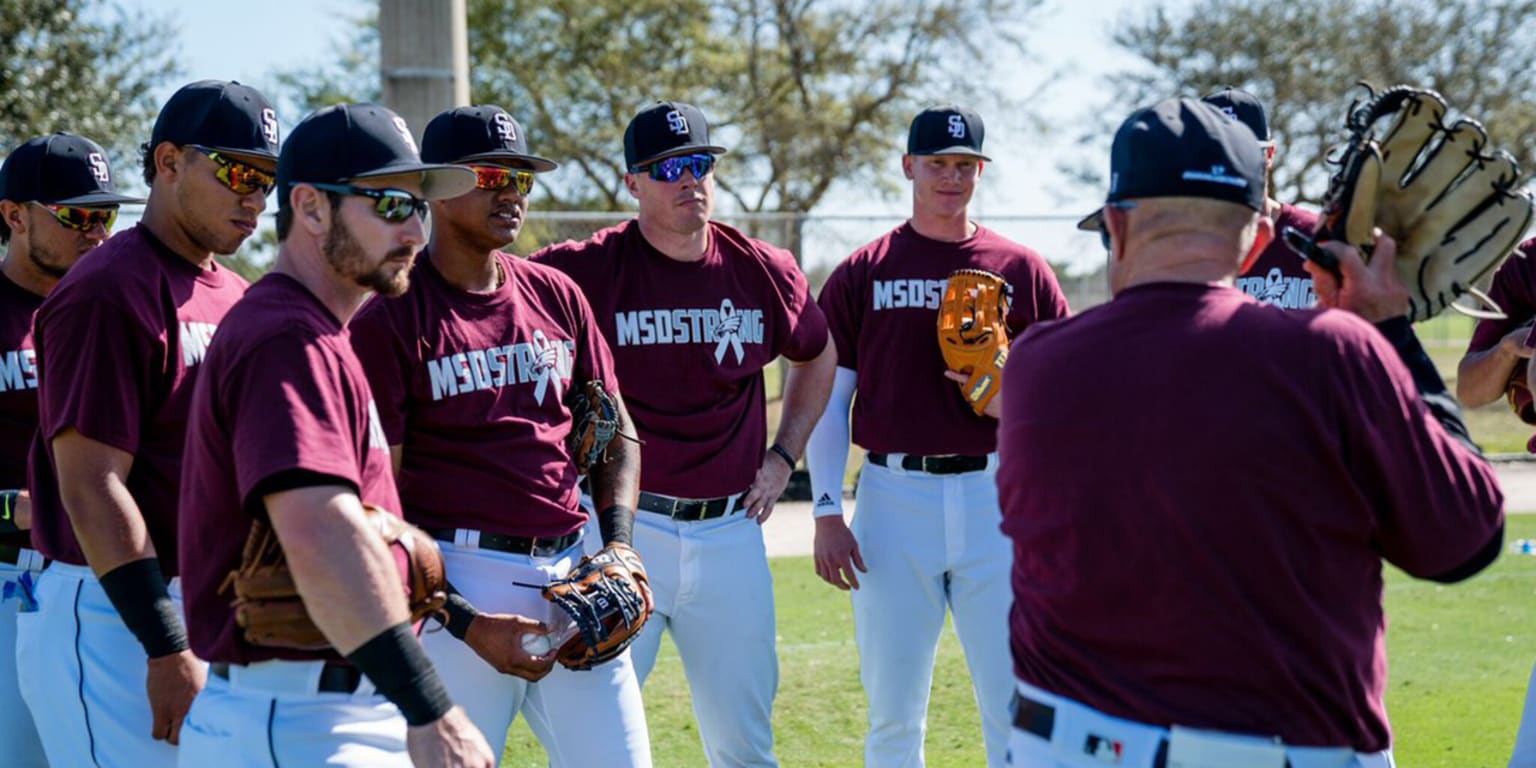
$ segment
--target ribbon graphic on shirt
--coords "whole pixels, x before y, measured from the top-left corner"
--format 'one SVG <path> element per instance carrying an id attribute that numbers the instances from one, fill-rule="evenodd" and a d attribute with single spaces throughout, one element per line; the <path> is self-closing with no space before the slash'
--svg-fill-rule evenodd
<path id="1" fill-rule="evenodd" d="M 552 344 L 541 330 L 533 330 L 531 346 L 536 355 L 534 366 L 535 380 L 534 398 L 542 405 L 544 401 L 546 390 L 551 389 L 559 400 L 561 383 L 558 363 L 559 355 L 558 344 Z"/>
<path id="2" fill-rule="evenodd" d="M 724 298 L 721 303 L 719 311 L 720 322 L 716 329 L 717 343 L 715 354 L 718 363 L 722 363 L 728 345 L 735 354 L 738 365 L 744 360 L 744 350 L 740 335 L 743 318 L 736 310 L 730 298 Z"/>

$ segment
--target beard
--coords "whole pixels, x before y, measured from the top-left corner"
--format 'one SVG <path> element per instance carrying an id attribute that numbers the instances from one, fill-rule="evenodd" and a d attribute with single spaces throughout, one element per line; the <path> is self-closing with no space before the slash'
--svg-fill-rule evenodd
<path id="1" fill-rule="evenodd" d="M 69 260 L 57 258 L 54 254 L 45 251 L 35 243 L 28 249 L 27 254 L 29 259 L 36 268 L 43 273 L 57 279 L 64 278 L 70 266 L 58 266 L 65 263 Z"/>
<path id="2" fill-rule="evenodd" d="M 356 240 L 345 222 L 338 215 L 322 247 L 322 252 L 332 269 L 342 276 L 350 278 L 358 285 L 386 297 L 396 297 L 401 295 L 409 288 L 409 273 L 414 251 L 408 246 L 401 246 L 386 253 L 381 261 L 370 268 L 370 260 L 364 248 Z M 405 266 L 396 268 L 392 263 L 395 259 L 405 259 Z"/>

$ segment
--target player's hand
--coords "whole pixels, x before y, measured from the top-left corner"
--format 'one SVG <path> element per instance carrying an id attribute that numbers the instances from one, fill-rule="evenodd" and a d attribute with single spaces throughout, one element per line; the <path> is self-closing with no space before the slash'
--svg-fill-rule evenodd
<path id="1" fill-rule="evenodd" d="M 995 419 L 1000 418 L 1002 397 L 994 396 L 987 404 L 983 410 L 984 414 L 989 417 Z M 958 384 L 963 394 L 970 377 L 969 375 L 954 371 L 946 370 L 944 373 L 945 377 Z"/>
<path id="2" fill-rule="evenodd" d="M 494 768 L 495 757 L 484 737 L 459 706 L 455 706 L 442 717 L 432 723 L 407 728 L 407 752 L 415 768 Z"/>
<path id="3" fill-rule="evenodd" d="M 23 530 L 31 530 L 31 507 L 30 494 L 24 492 L 17 495 L 12 512 L 12 521 L 17 528 Z"/>
<path id="4" fill-rule="evenodd" d="M 555 665 L 557 648 L 541 656 L 530 653 L 522 647 L 525 634 L 547 634 L 548 628 L 545 624 L 520 615 L 480 613 L 471 621 L 464 642 L 499 673 L 513 675 L 531 682 L 536 682 L 546 676 Z"/>
<path id="5" fill-rule="evenodd" d="M 1328 271 L 1308 260 L 1303 267 L 1312 275 L 1319 306 L 1326 308 L 1337 308 L 1354 312 L 1373 324 L 1407 314 L 1409 301 L 1408 291 L 1397 274 L 1395 266 L 1396 245 L 1394 240 L 1379 229 L 1372 230 L 1375 241 L 1374 252 L 1370 265 L 1365 264 L 1357 250 L 1344 243 L 1335 241 L 1319 242 L 1319 246 L 1338 258 L 1343 285 Z"/>
<path id="6" fill-rule="evenodd" d="M 782 496 L 790 477 L 792 469 L 783 459 L 769 451 L 755 477 L 753 484 L 739 503 L 746 511 L 747 517 L 754 519 L 761 525 L 768 519 L 777 500 Z"/>
<path id="7" fill-rule="evenodd" d="M 168 741 L 171 745 L 178 745 L 181 727 L 194 698 L 206 685 L 207 665 L 187 650 L 178 653 L 148 660 L 146 688 L 152 714 L 152 739 Z"/>
<path id="8" fill-rule="evenodd" d="M 856 539 L 840 515 L 828 515 L 815 518 L 814 558 L 817 575 L 831 585 L 845 591 L 860 588 L 855 569 L 861 573 L 869 571 L 863 562 Z"/>
<path id="9" fill-rule="evenodd" d="M 1501 338 L 1499 345 L 1503 353 L 1514 358 L 1532 358 L 1533 348 L 1527 345 L 1527 341 L 1532 331 L 1533 321 L 1529 321 L 1514 329 Z"/>

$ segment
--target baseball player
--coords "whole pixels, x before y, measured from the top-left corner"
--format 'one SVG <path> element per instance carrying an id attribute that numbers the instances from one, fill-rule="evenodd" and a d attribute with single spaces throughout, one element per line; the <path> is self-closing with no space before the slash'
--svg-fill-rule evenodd
<path id="1" fill-rule="evenodd" d="M 1382 559 L 1415 576 L 1448 583 L 1471 576 L 1497 557 L 1503 532 L 1502 494 L 1406 319 L 1409 295 L 1394 273 L 1394 243 L 1378 230 L 1371 268 L 1341 243 L 1324 246 L 1342 261 L 1343 286 L 1322 268 L 1312 271 L 1321 306 L 1350 310 L 1276 311 L 1231 286 L 1235 275 L 1270 243 L 1273 223 L 1264 215 L 1263 157 L 1250 130 L 1196 99 L 1171 99 L 1133 113 L 1116 134 L 1111 152 L 1112 189 L 1104 206 L 1079 225 L 1109 235 L 1111 301 L 1074 318 L 1034 329 L 1016 344 L 1003 378 L 998 481 L 1006 534 L 1013 540 L 1011 643 L 1017 684 L 1010 749 L 1014 766 L 1194 766 L 1386 767 L 1394 764 L 1383 700 L 1385 677 Z"/>
<path id="2" fill-rule="evenodd" d="M 1287 226 L 1309 235 L 1316 230 L 1319 221 L 1316 214 L 1293 205 L 1280 203 L 1270 196 L 1270 177 L 1277 151 L 1277 145 L 1271 135 L 1264 106 L 1254 95 L 1240 89 L 1224 87 L 1204 96 L 1201 100 L 1215 107 L 1230 119 L 1243 123 L 1257 137 L 1264 156 L 1264 213 L 1273 223 L 1276 237 L 1236 279 L 1237 287 L 1262 302 L 1287 309 L 1306 309 L 1315 306 L 1316 298 L 1312 278 L 1304 267 L 1304 261 L 1284 241 L 1280 235 Z"/>
<path id="3" fill-rule="evenodd" d="M 670 630 L 684 665 L 704 750 L 711 766 L 776 766 L 770 718 L 778 681 L 772 587 L 761 530 L 825 404 L 836 362 L 822 316 L 792 255 L 711 219 L 716 158 L 727 150 L 711 143 L 702 111 L 682 102 L 657 102 L 639 111 L 624 133 L 627 190 L 639 203 L 638 218 L 599 232 L 586 242 L 555 245 L 531 257 L 571 275 L 589 299 L 610 347 L 642 445 L 643 466 L 634 538 L 654 589 L 655 613 L 631 649 L 642 684 L 654 665 L 663 630 Z M 782 418 L 773 444 L 768 449 L 762 369 L 781 354 L 791 362 L 784 386 Z"/>
<path id="4" fill-rule="evenodd" d="M 18 620 L 17 654 L 19 683 L 53 765 L 163 765 L 171 763 L 185 712 L 205 678 L 205 665 L 189 652 L 180 611 L 175 519 L 187 404 L 210 339 L 225 313 L 244 292 L 247 282 L 219 264 L 214 255 L 233 253 L 253 232 L 272 182 L 278 139 L 276 115 L 261 93 L 235 82 L 199 81 L 179 89 L 162 108 L 143 153 L 150 198 L 139 226 L 114 236 L 66 275 L 37 312 L 33 331 L 38 368 L 39 434 L 29 454 L 35 547 L 53 561 L 36 582 L 38 610 Z"/>
<path id="5" fill-rule="evenodd" d="M 1524 387 L 1527 369 L 1532 350 L 1526 341 L 1536 314 L 1536 237 L 1521 243 L 1517 252 L 1495 272 L 1488 295 L 1507 317 L 1500 319 L 1480 319 L 1475 326 L 1467 351 L 1459 363 L 1456 384 L 1458 398 L 1469 408 L 1488 404 L 1506 395 L 1512 383 L 1517 385 L 1512 405 L 1525 421 L 1536 424 L 1536 410 L 1532 409 L 1530 390 Z"/>
<path id="6" fill-rule="evenodd" d="M 32 316 L 62 276 L 85 254 L 108 238 L 120 204 L 144 201 L 117 193 L 105 151 L 92 140 L 75 135 L 60 133 L 32 139 L 14 150 L 0 166 L 0 242 L 7 245 L 6 259 L 0 269 L 0 412 L 0 593 L 0 707 L 6 714 L 0 721 L 0 743 L 5 744 L 8 765 L 24 768 L 48 765 L 34 723 L 17 686 L 15 656 L 17 611 L 34 611 L 33 585 L 45 562 L 31 547 L 29 532 L 31 513 L 30 496 L 26 489 L 26 456 L 38 423 L 36 359 L 32 341 Z"/>
<path id="7" fill-rule="evenodd" d="M 629 655 L 586 671 L 553 668 L 554 654 L 531 654 L 522 645 L 522 635 L 547 631 L 557 609 L 535 589 L 511 584 L 540 585 L 565 575 L 583 556 L 582 534 L 589 515 L 582 509 L 577 470 L 565 439 L 574 426 L 565 400 L 572 389 L 595 379 L 617 393 L 612 356 L 579 289 L 564 273 L 499 251 L 517 238 L 537 174 L 555 169 L 556 163 L 530 154 L 522 126 L 499 106 L 475 106 L 452 109 L 435 117 L 425 130 L 422 149 L 426 161 L 468 165 L 478 182 L 466 195 L 434 202 L 431 240 L 412 272 L 410 288 L 401 298 L 370 303 L 353 324 L 353 344 L 376 394 L 383 432 L 394 453 L 406 517 L 440 539 L 449 575 L 459 593 L 450 604 L 448 631 L 426 634 L 423 644 L 453 696 L 493 743 L 504 744 L 509 725 L 521 711 L 555 766 L 650 766 L 651 755 L 639 685 Z M 608 446 L 609 461 L 594 466 L 590 474 L 603 543 L 630 543 L 639 474 L 639 446 L 617 438 Z"/>
<path id="8" fill-rule="evenodd" d="M 1042 256 L 970 220 L 967 208 L 988 158 L 983 154 L 984 124 L 975 111 L 953 105 L 925 109 L 912 120 L 902 167 L 912 186 L 912 218 L 882 237 L 860 248 L 836 267 L 819 295 L 840 360 L 832 396 L 811 440 L 809 460 L 816 514 L 815 557 L 818 576 L 840 589 L 851 589 L 861 674 L 870 710 L 864 762 L 872 766 L 920 766 L 936 645 L 948 611 L 952 613 L 970 670 L 982 721 L 988 764 L 996 768 L 1004 763 L 1008 728 L 1007 576 L 1011 555 L 997 529 L 1000 519 L 995 490 L 995 417 L 976 414 L 963 396 L 965 376 L 949 374 L 936 339 L 937 310 L 949 275 L 959 268 L 983 269 L 1005 277 L 1014 298 L 1007 322 L 1011 337 L 1037 322 L 1066 316 L 1069 308 L 1052 272 Z M 850 442 L 850 406 L 852 411 L 852 440 L 869 451 L 859 482 L 852 531 L 842 517 L 842 483 Z"/>
<path id="9" fill-rule="evenodd" d="M 425 239 L 422 219 L 429 200 L 457 196 L 473 185 L 473 175 L 464 168 L 422 163 L 406 123 L 388 109 L 372 104 L 342 104 L 314 112 L 296 127 L 282 150 L 277 170 L 279 251 L 273 268 L 229 313 L 193 395 L 181 489 L 180 539 L 189 636 L 195 652 L 210 662 L 210 680 L 187 716 L 180 759 L 181 766 L 492 766 L 493 752 L 460 707 L 455 708 L 411 627 L 397 559 L 365 519 L 364 502 L 399 515 L 399 499 L 373 396 L 349 342 L 347 324 L 371 292 L 390 297 L 406 290 L 412 261 Z M 247 532 L 256 519 L 265 519 L 275 531 L 308 615 L 331 645 L 316 652 L 266 646 L 250 640 L 239 627 L 224 580 L 240 565 Z"/>

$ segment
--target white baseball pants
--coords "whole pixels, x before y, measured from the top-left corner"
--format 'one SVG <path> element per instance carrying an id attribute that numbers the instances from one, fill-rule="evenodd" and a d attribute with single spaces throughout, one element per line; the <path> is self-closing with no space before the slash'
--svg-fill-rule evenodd
<path id="1" fill-rule="evenodd" d="M 16 564 L 0 564 L 0 589 L 4 589 L 4 599 L 0 601 L 0 714 L 0 745 L 4 745 L 5 764 L 17 768 L 47 768 L 43 747 L 29 710 L 22 697 L 18 686 L 16 656 L 17 624 L 19 612 L 28 609 L 34 595 L 21 593 L 32 590 L 40 573 L 43 559 L 40 553 L 22 548 Z M 26 587 L 23 581 L 23 574 L 31 574 L 26 576 Z"/>

